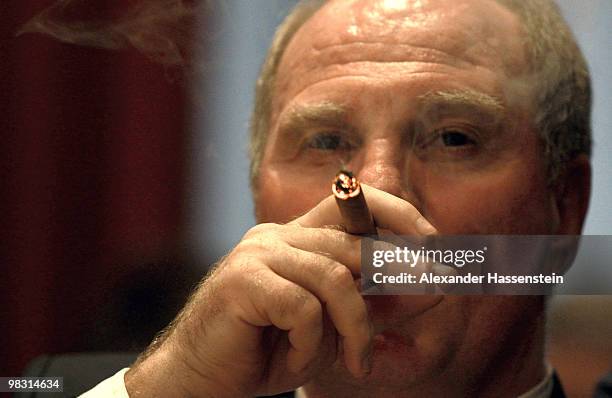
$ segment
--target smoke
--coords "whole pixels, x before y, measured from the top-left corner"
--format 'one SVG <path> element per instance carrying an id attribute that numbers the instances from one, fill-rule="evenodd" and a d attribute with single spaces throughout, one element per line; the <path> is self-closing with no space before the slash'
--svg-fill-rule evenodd
<path id="1" fill-rule="evenodd" d="M 211 6 L 208 1 L 166 0 L 121 1 L 114 11 L 118 15 L 102 17 L 105 12 L 109 14 L 108 2 L 80 0 L 60 0 L 31 19 L 19 30 L 18 35 L 26 33 L 40 33 L 49 35 L 63 42 L 79 45 L 115 50 L 121 49 L 134 48 L 152 60 L 166 66 L 174 67 L 190 65 L 195 47 L 194 35 L 195 37 L 198 19 L 210 11 L 202 8 Z M 83 15 L 83 10 L 97 15 Z M 105 3 L 106 9 L 100 9 Z"/>

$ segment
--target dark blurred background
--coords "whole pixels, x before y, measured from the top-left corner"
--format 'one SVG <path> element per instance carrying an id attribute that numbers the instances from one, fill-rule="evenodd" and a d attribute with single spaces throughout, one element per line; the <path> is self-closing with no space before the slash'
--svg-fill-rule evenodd
<path id="1" fill-rule="evenodd" d="M 182 253 L 188 115 L 190 104 L 187 95 L 189 85 L 178 70 L 155 62 L 141 52 L 128 48 L 115 51 L 63 43 L 49 36 L 38 34 L 14 35 L 25 23 L 54 2 L 38 0 L 0 2 L 0 49 L 0 182 L 0 249 L 1 285 L 0 375 L 18 375 L 29 360 L 42 353 L 110 349 L 141 349 L 179 308 L 196 276 L 190 274 L 189 262 Z M 104 20 L 125 12 L 130 2 L 97 1 L 76 9 L 74 15 Z"/>
<path id="2" fill-rule="evenodd" d="M 247 177 L 246 134 L 254 80 L 275 27 L 295 0 L 203 2 L 196 15 L 198 21 L 179 15 L 180 30 L 172 30 L 172 18 L 161 20 L 162 31 L 180 40 L 180 46 L 168 48 L 157 30 L 143 42 L 141 37 L 108 35 L 109 27 L 132 33 L 152 21 L 141 9 L 142 25 L 126 24 L 122 17 L 131 14 L 138 3 L 157 3 L 165 7 L 191 2 L 176 0 L 63 0 L 26 0 L 0 2 L 0 229 L 0 376 L 18 376 L 29 361 L 40 354 L 91 351 L 140 351 L 177 312 L 195 284 L 214 260 L 227 251 L 253 222 Z M 555 298 L 551 306 L 549 355 L 571 397 L 588 397 L 596 379 L 610 368 L 612 355 L 612 297 L 568 297 Z M 612 9 L 608 0 L 592 0 L 583 3 L 561 2 L 591 65 L 595 86 L 595 191 L 586 233 L 610 234 L 612 227 L 610 208 L 612 187 L 610 176 L 612 145 L 603 137 L 610 132 L 610 76 L 609 19 Z M 52 13 L 68 10 L 61 18 L 69 29 L 50 32 L 56 34 L 16 33 L 53 4 Z M 93 41 L 87 34 L 65 35 L 80 26 L 74 22 L 87 21 L 86 28 L 103 36 Z M 146 46 L 150 42 L 161 44 L 161 50 Z M 32 33 L 41 26 L 29 25 Z"/>

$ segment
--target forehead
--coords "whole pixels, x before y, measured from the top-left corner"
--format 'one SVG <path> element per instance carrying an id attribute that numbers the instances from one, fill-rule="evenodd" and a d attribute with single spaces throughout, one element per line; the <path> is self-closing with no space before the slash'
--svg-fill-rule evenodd
<path id="1" fill-rule="evenodd" d="M 491 36 L 497 33 L 516 33 L 518 19 L 513 13 L 494 0 L 333 0 L 328 2 L 305 24 L 316 32 L 309 31 L 310 38 L 324 45 L 336 44 L 347 40 L 372 39 L 377 38 L 404 42 L 409 36 L 416 40 L 424 36 L 428 38 L 444 33 L 462 36 L 457 39 L 467 39 L 471 36 L 478 41 L 484 36 Z M 461 49 L 460 41 L 452 41 L 453 48 Z M 471 40 L 460 40 L 467 43 Z"/>
<path id="2" fill-rule="evenodd" d="M 501 76 L 519 74 L 525 65 L 522 27 L 516 15 L 494 1 L 489 0 L 338 0 L 328 2 L 298 30 L 288 46 L 279 67 L 274 111 L 278 111 L 287 98 L 291 98 L 303 89 L 320 81 L 340 76 L 380 73 L 382 75 L 395 72 L 403 73 L 416 65 L 446 66 L 467 70 L 485 69 L 496 72 Z"/>

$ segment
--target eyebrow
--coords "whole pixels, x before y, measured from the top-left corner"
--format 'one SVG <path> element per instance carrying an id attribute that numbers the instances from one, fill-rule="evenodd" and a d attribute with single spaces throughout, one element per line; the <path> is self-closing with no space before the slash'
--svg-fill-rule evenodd
<path id="1" fill-rule="evenodd" d="M 347 125 L 348 110 L 344 106 L 328 101 L 324 101 L 319 103 L 296 106 L 289 110 L 287 114 L 283 115 L 279 121 L 279 125 L 282 130 L 289 132 L 298 132 L 314 125 L 333 127 L 342 127 Z"/>
<path id="2" fill-rule="evenodd" d="M 483 122 L 492 123 L 498 123 L 505 115 L 506 109 L 501 100 L 491 95 L 473 90 L 454 90 L 446 91 L 441 90 L 437 91 L 431 91 L 418 97 L 419 102 L 423 115 L 430 119 L 437 119 L 451 115 L 464 115 L 468 113 L 474 117 L 479 117 Z M 279 120 L 279 129 L 291 135 L 296 134 L 314 126 L 339 127 L 347 128 L 349 111 L 345 106 L 329 101 L 323 101 L 318 103 L 302 105 L 297 105 L 289 109 Z"/>
<path id="3" fill-rule="evenodd" d="M 477 116 L 488 122 L 493 123 L 500 121 L 506 115 L 506 108 L 501 100 L 488 94 L 472 90 L 452 90 L 450 91 L 432 91 L 420 96 L 419 101 L 422 108 L 422 112 L 426 117 L 434 119 L 455 114 L 464 114 L 468 112 L 473 116 Z"/>

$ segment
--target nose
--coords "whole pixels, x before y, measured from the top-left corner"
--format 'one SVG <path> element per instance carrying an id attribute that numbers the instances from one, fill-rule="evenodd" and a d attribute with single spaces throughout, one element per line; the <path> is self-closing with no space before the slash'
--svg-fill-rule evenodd
<path id="1" fill-rule="evenodd" d="M 407 156 L 406 152 L 400 143 L 393 142 L 386 140 L 380 140 L 369 143 L 364 149 L 362 160 L 359 168 L 355 171 L 360 180 L 366 184 L 412 202 L 415 198 L 409 179 L 407 163 Z"/>

